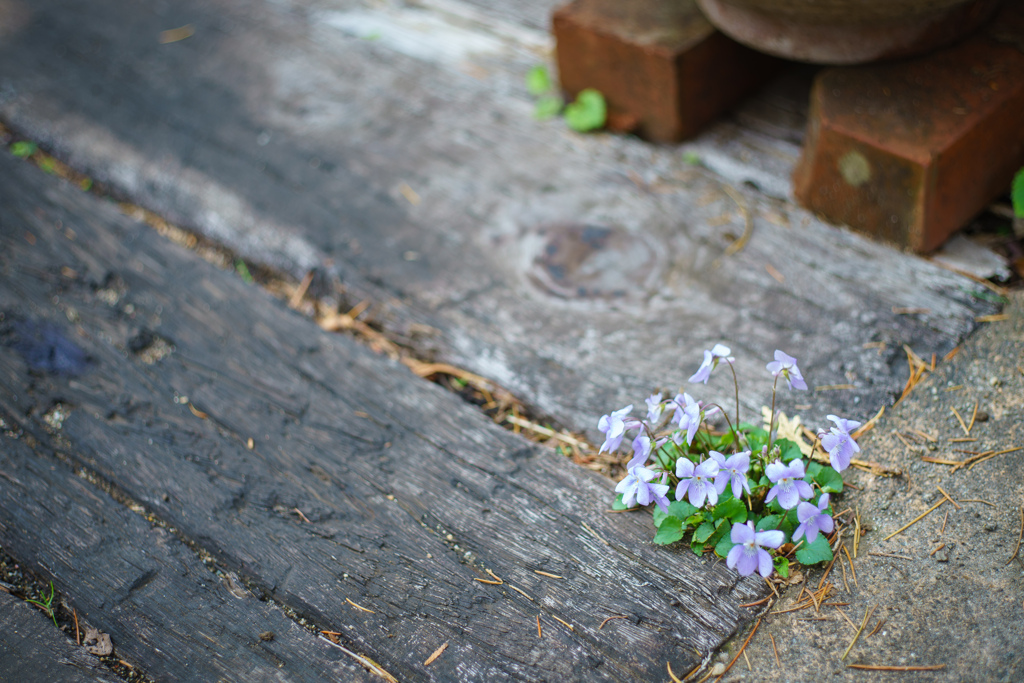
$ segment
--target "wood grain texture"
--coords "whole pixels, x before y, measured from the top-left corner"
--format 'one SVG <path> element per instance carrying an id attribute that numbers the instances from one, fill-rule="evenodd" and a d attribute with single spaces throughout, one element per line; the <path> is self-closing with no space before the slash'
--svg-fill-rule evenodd
<path id="1" fill-rule="evenodd" d="M 702 350 L 724 340 L 736 353 L 745 415 L 752 419 L 771 398 L 764 366 L 777 348 L 797 357 L 810 385 L 853 387 L 780 397 L 785 409 L 817 428 L 829 413 L 865 420 L 900 392 L 908 376 L 904 343 L 922 357 L 943 356 L 974 328 L 974 317 L 995 309 L 972 295 L 977 285 L 926 262 L 828 225 L 785 201 L 795 156 L 799 109 L 773 117 L 752 106 L 690 144 L 703 166 L 689 164 L 677 146 L 655 147 L 625 136 L 572 134 L 561 121 L 537 122 L 522 79 L 544 57 L 529 40 L 499 25 L 455 16 L 466 7 L 528 25 L 482 0 L 404 6 L 310 0 L 256 5 L 238 0 L 176 2 L 161 14 L 139 3 L 42 0 L 31 4 L 30 19 L 0 42 L 0 116 L 124 195 L 251 258 L 301 276 L 318 267 L 345 287 L 353 305 L 365 296 L 376 302 L 369 314 L 418 352 L 489 377 L 562 424 L 595 437 L 598 417 L 660 389 L 675 392 L 700 363 Z M 733 390 L 726 377 L 697 395 L 730 406 Z M 159 32 L 186 24 L 196 29 L 192 38 L 163 46 Z M 734 248 L 748 226 L 752 235 L 741 251 Z"/>
<path id="2" fill-rule="evenodd" d="M 56 680 L 65 683 L 119 683 L 120 679 L 102 664 L 99 660 L 68 640 L 40 611 L 19 599 L 0 591 L 0 680 L 22 683 L 51 683 Z"/>
<path id="3" fill-rule="evenodd" d="M 40 448 L 34 451 L 22 440 L 0 435 L 0 544 L 21 562 L 43 574 L 79 613 L 83 631 L 88 624 L 111 636 L 117 654 L 159 681 L 270 681 L 377 680 L 352 659 L 299 626 L 274 605 L 262 602 L 233 579 L 214 575 L 177 537 L 124 507 Z M 8 657 L 32 656 L 35 647 L 12 641 Z M 51 626 L 37 631 L 47 644 L 57 635 L 67 645 L 66 637 Z M 66 680 L 57 674 L 48 681 Z M 78 655 L 76 662 L 88 660 Z"/>
<path id="4" fill-rule="evenodd" d="M 685 672 L 750 618 L 739 604 L 760 598 L 765 585 L 687 551 L 650 546 L 651 525 L 645 515 L 605 514 L 614 495 L 611 483 L 501 429 L 459 399 L 343 337 L 328 334 L 229 272 L 219 271 L 89 197 L 4 158 L 0 162 L 0 310 L 4 310 L 6 346 L 0 346 L 0 392 L 10 413 L 21 418 L 36 438 L 103 477 L 269 596 L 334 631 L 401 680 L 638 680 L 661 674 L 667 662 Z M 29 319 L 55 325 L 88 356 L 88 369 L 74 377 L 31 370 L 16 349 L 18 331 Z M 163 339 L 174 351 L 150 365 L 140 339 Z M 51 410 L 58 402 L 68 414 L 54 430 Z M 449 648 L 427 667 L 423 662 L 446 641 Z M 484 585 L 488 569 L 505 583 Z M 629 616 L 597 629 L 612 614 Z M 536 638 L 537 614 L 544 625 L 544 638 Z"/>

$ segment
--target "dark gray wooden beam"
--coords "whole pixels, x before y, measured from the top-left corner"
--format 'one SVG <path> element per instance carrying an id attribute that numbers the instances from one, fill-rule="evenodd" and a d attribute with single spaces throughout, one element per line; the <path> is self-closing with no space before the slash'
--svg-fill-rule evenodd
<path id="1" fill-rule="evenodd" d="M 778 347 L 797 357 L 811 385 L 848 387 L 780 397 L 785 409 L 817 427 L 829 412 L 864 420 L 899 393 L 908 377 L 904 343 L 925 358 L 950 351 L 993 306 L 970 295 L 978 285 L 929 263 L 824 224 L 811 214 L 741 185 L 745 177 L 783 197 L 799 148 L 792 142 L 732 123 L 717 127 L 692 148 L 730 180 L 689 164 L 678 147 L 654 147 L 627 137 L 574 134 L 560 121 L 536 122 L 521 79 L 543 58 L 546 38 L 531 21 L 484 0 L 390 6 L 298 0 L 286 4 L 184 0 L 158 10 L 144 3 L 41 0 L 28 4 L 0 41 L 0 116 L 122 194 L 253 259 L 301 276 L 319 267 L 346 287 L 353 304 L 367 296 L 375 302 L 369 313 L 395 335 L 406 335 L 418 354 L 451 362 L 497 381 L 539 411 L 595 438 L 599 415 L 641 400 L 656 388 L 675 392 L 697 366 L 703 350 L 723 340 L 736 351 L 745 416 L 754 420 L 771 395 L 764 367 Z M 695 393 L 729 406 L 733 391 L 728 376 Z M 188 24 L 192 37 L 161 45 L 160 32 Z"/>
<path id="2" fill-rule="evenodd" d="M 456 397 L 340 335 L 330 335 L 229 271 L 220 271 L 105 204 L 8 157 L 0 160 L 0 306 L 5 344 L 0 347 L 0 393 L 5 407 L 40 443 L 103 478 L 266 595 L 342 636 L 353 649 L 375 660 L 401 680 L 638 680 L 661 674 L 667 662 L 685 672 L 751 617 L 739 604 L 757 600 L 766 587 L 687 551 L 651 546 L 649 517 L 635 514 L 607 514 L 614 484 L 496 426 Z M 446 642 L 446 653 L 427 667 L 428 656 Z M 604 618 L 628 616 L 598 629 Z M 53 407 L 66 416 L 55 426 Z"/>
<path id="3" fill-rule="evenodd" d="M 120 679 L 96 658 L 71 642 L 39 610 L 25 602 L 0 590 L 0 680 L 24 683 L 51 683 L 55 681 L 70 683 L 119 683 Z"/>
<path id="4" fill-rule="evenodd" d="M 185 544 L 166 529 L 155 526 L 108 495 L 41 448 L 31 449 L 24 438 L 0 435 L 0 546 L 48 579 L 79 613 L 83 635 L 87 624 L 110 636 L 116 655 L 160 681 L 240 680 L 271 681 L 376 680 L 354 659 L 303 628 L 272 604 L 262 602 L 234 578 L 214 575 Z M 20 641 L 6 628 L 0 629 L 0 637 L 10 649 L 0 654 L 0 680 L 72 680 L 41 656 L 42 642 L 53 646 L 53 659 L 65 659 L 82 669 L 89 659 L 83 648 L 76 648 L 47 620 L 31 614 L 37 623 L 31 625 L 40 642 L 31 643 L 23 633 Z M 7 617 L 0 609 L 0 624 L 30 626 L 19 610 Z M 23 678 L 35 671 L 33 664 L 38 659 L 44 678 Z M 18 431 L 9 413 L 3 417 L 14 435 Z M 118 680 L 109 670 L 99 680 Z M 19 675 L 1 676 L 5 670 Z"/>

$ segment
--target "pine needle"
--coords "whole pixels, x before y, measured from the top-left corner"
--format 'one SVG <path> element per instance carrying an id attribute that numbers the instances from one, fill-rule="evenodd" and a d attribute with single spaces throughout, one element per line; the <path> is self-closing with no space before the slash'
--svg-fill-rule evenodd
<path id="1" fill-rule="evenodd" d="M 886 541 L 905 530 L 922 519 L 940 506 L 946 502 L 946 500 L 942 499 L 922 514 L 907 524 L 883 539 L 883 541 Z"/>
<path id="2" fill-rule="evenodd" d="M 737 660 L 746 647 L 757 630 L 761 622 L 760 617 L 740 649 L 724 670 L 715 680 L 720 681 L 730 669 Z"/>
<path id="3" fill-rule="evenodd" d="M 941 486 L 938 487 L 938 491 L 953 505 L 956 510 L 960 510 L 961 506 L 954 500 L 943 490 Z"/>
<path id="4" fill-rule="evenodd" d="M 855 583 L 855 585 L 859 590 L 859 582 L 858 582 L 855 569 L 853 565 L 852 559 L 848 550 L 844 544 L 842 547 L 843 550 L 846 555 L 850 568 L 853 579 Z"/>
<path id="5" fill-rule="evenodd" d="M 950 407 L 950 409 L 957 419 L 966 436 L 969 436 L 970 431 L 963 419 L 959 413 L 954 407 Z"/>
<path id="6" fill-rule="evenodd" d="M 884 671 L 937 671 L 945 668 L 945 664 L 930 666 L 919 666 L 875 665 L 851 664 L 846 667 L 850 669 Z"/>
<path id="7" fill-rule="evenodd" d="M 867 624 L 871 614 L 874 610 L 874 607 L 867 609 L 861 625 L 847 649 L 841 657 L 841 661 L 845 660 L 860 636 Z"/>
<path id="8" fill-rule="evenodd" d="M 878 420 L 884 415 L 885 410 L 885 406 L 881 406 L 877 414 L 850 434 L 852 439 L 857 440 L 863 435 L 872 429 L 873 429 Z"/>

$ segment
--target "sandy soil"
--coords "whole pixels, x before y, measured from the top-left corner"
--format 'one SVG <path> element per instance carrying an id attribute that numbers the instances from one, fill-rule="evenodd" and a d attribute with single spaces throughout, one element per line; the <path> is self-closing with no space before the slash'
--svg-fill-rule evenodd
<path id="1" fill-rule="evenodd" d="M 861 490 L 847 489 L 837 506 L 858 511 L 864 532 L 851 567 L 844 553 L 823 582 L 821 568 L 806 573 L 805 583 L 790 589 L 764 613 L 756 633 L 723 680 L 730 681 L 1023 681 L 1024 669 L 1024 557 L 1012 559 L 1024 520 L 1024 292 L 1012 293 L 1006 320 L 988 323 L 964 345 L 951 362 L 941 364 L 862 439 L 862 458 L 904 471 L 901 477 L 881 477 L 857 471 L 847 479 Z M 927 462 L 924 458 L 961 461 L 976 453 L 1017 449 L 953 472 L 953 466 Z M 731 662 L 750 632 L 736 636 L 713 662 Z M 943 667 L 930 671 L 901 672 L 855 669 L 851 666 Z M 806 594 L 828 584 L 833 586 L 816 611 Z M 942 500 L 939 506 L 901 533 L 885 539 Z M 866 626 L 844 661 L 843 656 L 868 612 Z M 843 544 L 853 554 L 853 528 L 846 528 Z M 952 409 L 971 427 L 967 435 Z M 959 503 L 947 502 L 938 487 Z"/>

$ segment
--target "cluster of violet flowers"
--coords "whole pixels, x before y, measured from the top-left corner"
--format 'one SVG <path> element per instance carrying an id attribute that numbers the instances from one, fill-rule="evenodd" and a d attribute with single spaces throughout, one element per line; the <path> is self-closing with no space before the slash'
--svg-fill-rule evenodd
<path id="1" fill-rule="evenodd" d="M 723 364 L 732 370 L 736 399 L 735 423 L 719 405 L 703 403 L 684 391 L 668 399 L 657 393 L 646 399 L 646 416 L 633 417 L 633 404 L 601 417 L 598 426 L 605 438 L 600 451 L 617 451 L 628 438 L 633 454 L 626 466 L 626 475 L 617 486 L 619 510 L 654 504 L 655 543 L 674 543 L 692 531 L 691 548 L 700 555 L 710 544 L 742 576 L 758 573 L 767 579 L 774 570 L 788 576 L 789 559 L 773 552 L 788 542 L 795 544 L 796 560 L 806 565 L 833 559 L 826 535 L 834 530 L 828 498 L 842 490 L 842 473 L 860 449 L 851 434 L 861 423 L 829 415 L 834 427 L 817 432 L 823 450 L 828 453 L 830 467 L 813 461 L 805 466 L 799 444 L 774 435 L 776 390 L 781 377 L 791 390 L 808 390 L 796 359 L 777 349 L 766 369 L 774 378 L 768 430 L 739 422 L 738 382 L 734 368 L 735 359 L 726 345 L 718 344 L 704 352 L 703 362 L 688 381 L 707 385 L 713 371 Z M 724 433 L 712 433 L 708 420 L 722 418 L 729 427 Z"/>

